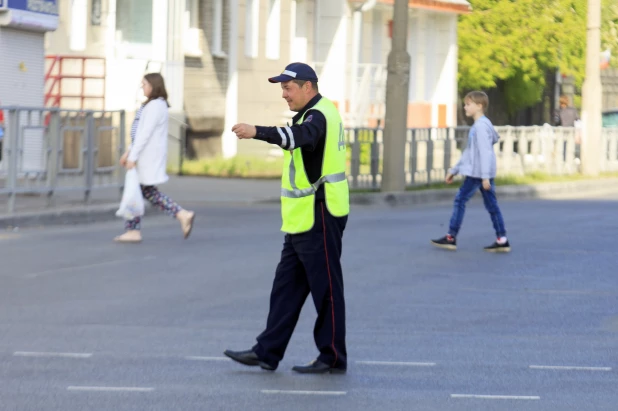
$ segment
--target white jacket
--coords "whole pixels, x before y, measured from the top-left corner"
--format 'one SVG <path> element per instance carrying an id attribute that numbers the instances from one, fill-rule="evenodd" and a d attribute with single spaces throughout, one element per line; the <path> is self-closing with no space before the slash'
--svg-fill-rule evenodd
<path id="1" fill-rule="evenodd" d="M 135 140 L 132 145 L 129 153 L 128 160 L 135 162 L 141 185 L 155 185 L 167 182 L 169 178 L 166 172 L 168 137 L 168 108 L 164 99 L 158 99 L 149 102 L 143 109 L 141 115 L 136 133 Z"/>

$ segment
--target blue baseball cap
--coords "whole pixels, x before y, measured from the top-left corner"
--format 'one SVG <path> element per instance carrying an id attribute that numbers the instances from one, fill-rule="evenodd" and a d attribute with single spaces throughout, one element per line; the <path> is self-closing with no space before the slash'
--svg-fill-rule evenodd
<path id="1" fill-rule="evenodd" d="M 313 69 L 308 65 L 304 63 L 290 63 L 280 75 L 267 79 L 272 83 L 276 83 L 285 82 L 293 80 L 302 80 L 314 82 L 318 81 L 317 75 Z"/>

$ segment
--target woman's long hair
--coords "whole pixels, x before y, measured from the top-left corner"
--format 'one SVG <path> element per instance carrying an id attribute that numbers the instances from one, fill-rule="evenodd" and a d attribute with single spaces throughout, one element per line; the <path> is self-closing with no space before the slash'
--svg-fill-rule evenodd
<path id="1" fill-rule="evenodd" d="M 144 105 L 148 104 L 149 102 L 160 98 L 164 99 L 168 107 L 170 106 L 168 100 L 168 94 L 166 90 L 164 80 L 161 74 L 157 73 L 149 73 L 144 76 L 145 80 L 151 85 L 152 89 L 151 93 Z"/>

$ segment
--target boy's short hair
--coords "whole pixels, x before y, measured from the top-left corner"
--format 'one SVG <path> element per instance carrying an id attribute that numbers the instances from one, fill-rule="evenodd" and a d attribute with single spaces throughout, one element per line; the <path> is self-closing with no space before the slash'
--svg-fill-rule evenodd
<path id="1" fill-rule="evenodd" d="M 464 101 L 466 100 L 470 100 L 475 103 L 481 105 L 482 105 L 484 110 L 487 110 L 489 103 L 489 99 L 486 93 L 481 91 L 473 91 L 471 92 L 470 92 L 465 96 Z"/>

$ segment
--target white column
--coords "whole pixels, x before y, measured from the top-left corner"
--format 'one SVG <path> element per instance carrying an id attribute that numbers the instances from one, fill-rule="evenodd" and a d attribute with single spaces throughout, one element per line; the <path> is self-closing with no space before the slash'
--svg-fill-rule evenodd
<path id="1" fill-rule="evenodd" d="M 452 15 L 449 22 L 449 52 L 447 60 L 448 72 L 448 76 L 446 80 L 450 86 L 447 89 L 447 127 L 456 127 L 457 125 L 458 88 L 458 36 L 457 32 L 458 20 L 458 15 Z"/>
<path id="2" fill-rule="evenodd" d="M 167 57 L 168 18 L 168 0 L 153 0 L 152 25 L 152 59 L 157 62 L 165 62 Z M 171 3 L 174 0 L 170 0 Z"/>
<path id="3" fill-rule="evenodd" d="M 384 58 L 384 44 L 386 39 L 385 33 L 387 32 L 383 13 L 379 10 L 374 9 L 372 12 L 373 18 L 371 34 L 372 41 L 371 62 L 375 65 L 384 66 L 383 69 L 377 69 L 375 73 L 380 73 L 379 77 L 376 83 L 372 84 L 371 89 L 372 90 L 370 95 L 374 105 L 374 115 L 380 118 L 382 117 L 384 110 L 383 106 L 385 97 L 386 69 L 386 61 Z"/>
<path id="4" fill-rule="evenodd" d="M 309 21 L 307 18 L 308 13 L 307 2 L 309 0 L 293 0 L 291 3 L 291 45 L 290 62 L 307 62 L 308 56 L 308 27 Z"/>
<path id="5" fill-rule="evenodd" d="M 446 47 L 441 43 L 437 37 L 441 35 L 442 21 L 439 15 L 432 13 L 428 18 L 427 33 L 428 37 L 425 50 L 427 66 L 426 71 L 426 94 L 425 99 L 431 102 L 431 127 L 438 127 L 438 105 L 439 95 L 438 91 L 440 74 L 443 68 L 442 62 L 439 58 L 443 55 L 439 47 Z"/>
<path id="6" fill-rule="evenodd" d="M 353 11 L 353 28 L 351 72 L 349 78 L 349 92 L 346 94 L 349 100 L 351 115 L 350 119 L 351 121 L 350 126 L 355 127 L 360 124 L 360 119 L 358 118 L 357 101 L 359 82 L 360 77 L 359 70 L 359 66 L 361 49 L 361 45 L 363 17 L 362 11 L 359 8 Z"/>
<path id="7" fill-rule="evenodd" d="M 108 97 L 113 95 L 116 86 L 112 81 L 111 69 L 116 63 L 116 0 L 107 0 L 107 14 L 105 18 L 104 26 L 106 30 L 104 34 L 106 65 L 106 72 L 105 93 L 106 97 L 105 102 L 105 110 L 118 109 L 119 105 L 115 103 Z"/>
<path id="8" fill-rule="evenodd" d="M 83 51 L 86 49 L 87 37 L 87 25 L 89 20 L 88 15 L 88 0 L 72 0 L 71 4 L 70 37 L 70 49 L 74 51 Z"/>
<path id="9" fill-rule="evenodd" d="M 450 126 L 454 125 L 454 106 L 457 96 L 457 36 L 456 32 L 457 22 L 457 17 L 454 15 L 443 15 L 438 18 L 437 30 L 435 35 L 438 39 L 434 55 L 435 61 L 435 71 L 439 72 L 432 97 L 432 126 L 438 126 L 438 107 L 442 104 L 446 106 L 446 125 Z"/>
<path id="10" fill-rule="evenodd" d="M 582 91 L 582 121 L 583 125 L 582 144 L 582 173 L 591 177 L 599 174 L 603 160 L 600 155 L 605 156 L 606 148 L 602 152 L 600 148 L 602 140 L 600 136 L 602 123 L 601 111 L 602 105 L 602 91 L 600 75 L 600 51 L 601 40 L 600 36 L 601 10 L 600 0 L 588 0 L 587 26 L 586 75 Z"/>
<path id="11" fill-rule="evenodd" d="M 410 10 L 410 18 L 408 30 L 408 40 L 407 47 L 411 60 L 410 75 L 408 99 L 410 102 L 418 100 L 416 95 L 419 85 L 419 80 L 418 76 L 419 70 L 419 65 L 418 61 L 420 52 L 419 43 L 419 31 L 420 21 L 419 12 L 416 10 Z"/>
<path id="12" fill-rule="evenodd" d="M 186 7 L 185 0 L 169 0 L 167 14 L 167 29 L 164 72 L 167 89 L 169 96 L 168 100 L 170 104 L 170 112 L 177 115 L 178 120 L 184 121 L 184 55 L 183 40 L 184 28 L 183 24 Z"/>
<path id="13" fill-rule="evenodd" d="M 385 31 L 384 17 L 381 11 L 374 9 L 373 12 L 372 37 L 372 62 L 375 64 L 385 64 L 385 60 L 383 58 L 384 53 L 383 48 L 383 39 Z"/>
<path id="14" fill-rule="evenodd" d="M 231 130 L 233 126 L 237 123 L 238 117 L 238 50 L 238 0 L 229 0 L 230 22 L 229 42 L 228 65 L 228 83 L 226 95 L 226 105 L 224 131 L 222 138 L 222 154 L 224 158 L 234 157 L 237 153 L 237 147 L 238 141 L 236 136 Z"/>
<path id="15" fill-rule="evenodd" d="M 296 50 L 295 44 L 296 40 L 296 28 L 298 23 L 297 14 L 298 4 L 298 0 L 290 0 L 290 19 L 289 17 L 290 24 L 290 61 L 297 61 L 295 52 Z"/>
<path id="16" fill-rule="evenodd" d="M 426 29 L 427 25 L 426 22 L 427 16 L 425 11 L 419 9 L 418 13 L 417 24 L 415 28 L 415 41 L 416 61 L 413 58 L 411 63 L 415 65 L 415 70 L 412 70 L 416 76 L 414 83 L 415 85 L 415 89 L 410 97 L 410 101 L 425 101 L 426 89 L 425 85 L 427 81 L 426 74 L 426 68 L 427 48 L 425 47 L 427 35 Z"/>
<path id="17" fill-rule="evenodd" d="M 320 31 L 317 33 L 318 37 L 318 62 L 325 62 L 320 80 L 321 89 L 326 97 L 339 102 L 341 112 L 345 107 L 345 95 L 346 87 L 345 80 L 348 63 L 347 36 L 348 25 L 347 8 L 347 1 L 339 0 L 320 0 L 319 7 L 320 14 L 319 19 Z"/>

